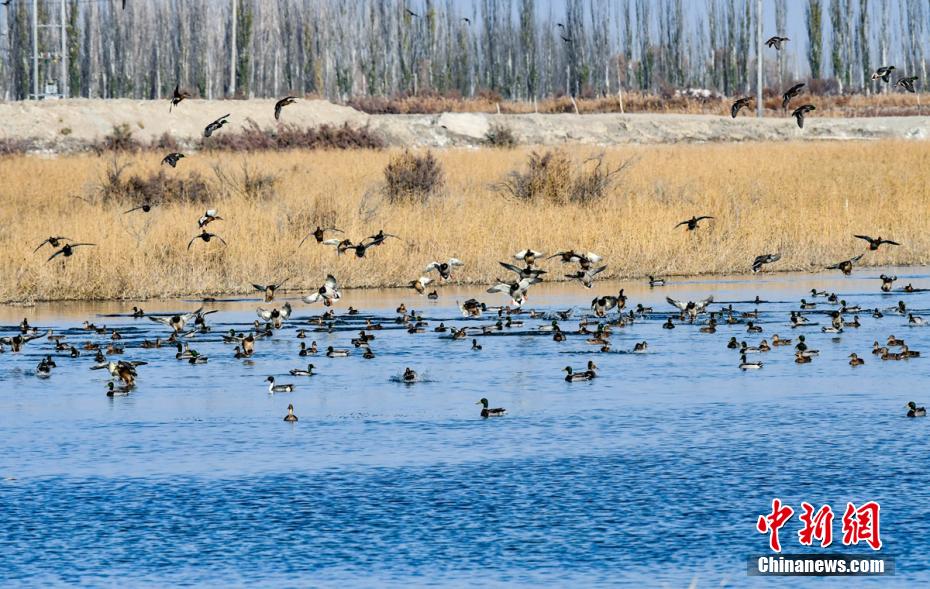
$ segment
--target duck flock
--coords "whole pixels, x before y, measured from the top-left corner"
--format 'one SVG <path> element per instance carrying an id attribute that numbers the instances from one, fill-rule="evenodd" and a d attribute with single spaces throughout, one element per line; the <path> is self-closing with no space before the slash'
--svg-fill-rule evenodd
<path id="1" fill-rule="evenodd" d="M 358 355 L 367 360 L 375 359 L 375 332 L 464 340 L 473 352 L 482 351 L 482 337 L 507 334 L 550 337 L 554 342 L 582 341 L 598 353 L 648 353 L 648 341 L 637 342 L 631 350 L 616 350 L 610 335 L 637 323 L 659 321 L 663 329 L 692 328 L 704 334 L 715 334 L 721 325 L 745 327 L 745 339 L 732 336 L 724 345 L 734 352 L 734 368 L 745 371 L 763 369 L 766 355 L 780 348 L 792 350 L 795 364 L 813 363 L 820 352 L 807 346 L 805 331 L 837 335 L 860 327 L 860 315 L 876 321 L 888 317 L 906 317 L 908 326 L 923 326 L 927 320 L 900 301 L 890 308 L 863 308 L 834 293 L 812 289 L 785 318 L 785 329 L 798 330 L 795 338 L 767 337 L 758 321 L 762 302 L 757 296 L 746 310 L 714 301 L 712 295 L 692 302 L 666 297 L 670 309 L 657 311 L 642 304 L 631 305 L 623 291 L 595 296 L 586 310 L 536 310 L 528 306 L 528 291 L 558 264 L 558 274 L 591 290 L 606 267 L 601 256 L 591 251 L 564 250 L 549 255 L 528 247 L 499 262 L 508 275 L 488 287 L 487 294 L 506 297 L 501 304 L 472 298 L 458 304 L 462 318 L 435 319 L 401 304 L 393 317 L 363 314 L 352 306 L 338 314 L 335 308 L 344 298 L 337 278 L 330 273 L 317 289 L 298 299 L 305 305 L 323 304 L 324 312 L 307 318 L 295 318 L 290 299 L 275 307 L 287 279 L 270 284 L 251 284 L 263 296 L 254 321 L 217 333 L 207 320 L 218 309 L 203 309 L 167 315 L 149 314 L 135 306 L 128 318 L 156 323 L 165 331 L 152 339 L 133 337 L 140 330 L 107 328 L 86 321 L 82 329 L 55 330 L 33 326 L 25 317 L 14 334 L 0 337 L 0 359 L 5 352 L 16 354 L 28 347 L 44 346 L 34 373 L 37 378 L 51 378 L 58 364 L 92 356 L 91 370 L 107 373 L 106 396 L 123 396 L 135 390 L 148 362 L 126 356 L 140 356 L 143 349 L 156 354 L 173 354 L 176 360 L 198 366 L 210 360 L 194 346 L 219 344 L 234 359 L 252 362 L 267 340 L 295 337 L 295 356 L 332 359 Z M 335 249 L 335 255 L 352 254 L 359 258 L 399 237 L 381 230 L 359 240 L 349 239 L 340 228 L 319 226 L 300 241 L 298 249 L 308 242 Z M 434 283 L 452 280 L 455 269 L 466 265 L 458 257 L 426 262 L 421 275 L 411 279 L 408 287 L 431 302 L 440 298 Z M 921 355 L 904 341 L 891 334 L 884 343 L 874 341 L 871 352 L 876 361 L 906 361 Z M 53 250 L 46 262 L 57 259 L 63 264 L 79 249 L 96 245 L 62 236 L 50 236 L 37 245 L 34 254 L 48 246 Z M 197 221 L 198 233 L 186 244 L 189 250 L 198 242 L 227 244 L 220 235 L 207 230 L 224 219 L 216 209 L 206 210 Z M 867 243 L 866 251 L 828 267 L 849 276 L 863 256 L 884 246 L 899 246 L 897 241 L 860 234 L 853 236 Z M 564 367 L 564 380 L 570 383 L 596 379 L 599 367 L 590 359 L 583 368 Z M 281 382 L 275 375 L 265 378 L 268 394 L 290 393 L 311 386 L 302 382 Z M 881 275 L 880 293 L 924 291 L 910 284 L 895 290 L 896 276 Z M 351 335 L 342 347 L 317 345 L 312 334 Z M 696 215 L 675 225 L 691 233 L 714 219 L 712 215 Z M 759 255 L 747 266 L 755 273 L 780 260 L 779 252 Z M 506 415 L 505 408 L 491 408 L 487 397 L 479 400 L 481 418 Z M 314 363 L 290 370 L 290 376 L 304 380 L 318 375 Z M 229 113 L 207 124 L 202 135 L 207 139 L 228 123 Z M 411 385 L 421 380 L 415 369 L 408 367 L 395 379 Z M 283 109 L 297 100 L 289 95 L 275 104 L 274 117 L 279 120 Z M 171 100 L 170 111 L 190 95 L 177 87 Z M 185 154 L 169 153 L 161 163 L 175 168 Z M 147 202 L 124 212 L 148 214 L 157 204 Z M 910 401 L 906 416 L 926 416 L 926 410 Z M 805 105 L 794 111 L 799 127 L 813 106 Z M 849 365 L 862 366 L 867 359 L 850 349 Z M 784 106 L 802 91 L 799 83 L 784 94 Z M 649 288 L 666 287 L 666 279 L 649 276 Z M 752 99 L 744 98 L 733 104 L 733 117 Z M 285 422 L 297 422 L 293 404 L 289 404 Z M 891 69 L 883 68 L 878 77 L 888 82 Z M 810 317 L 829 319 L 823 325 Z M 569 321 L 577 321 L 577 328 L 568 328 Z M 762 338 L 752 345 L 749 338 Z"/>

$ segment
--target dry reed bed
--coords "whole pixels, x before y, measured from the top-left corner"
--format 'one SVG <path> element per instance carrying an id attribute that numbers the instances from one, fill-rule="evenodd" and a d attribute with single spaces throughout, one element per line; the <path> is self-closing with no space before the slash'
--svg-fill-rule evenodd
<path id="1" fill-rule="evenodd" d="M 265 283 L 289 277 L 288 289 L 306 291 L 319 285 L 328 272 L 352 287 L 397 286 L 416 278 L 428 261 L 456 255 L 467 263 L 454 277 L 461 282 L 486 283 L 505 274 L 496 262 L 527 246 L 550 252 L 569 248 L 598 251 L 609 265 L 604 277 L 711 274 L 746 272 L 754 255 L 778 251 L 784 254 L 778 270 L 814 270 L 864 251 L 866 245 L 850 235 L 863 232 L 898 239 L 905 245 L 866 255 L 865 265 L 930 263 L 930 236 L 926 221 L 930 151 L 925 143 L 901 142 L 754 145 L 640 146 L 607 149 L 604 160 L 614 165 L 636 157 L 606 198 L 587 206 L 516 202 L 494 188 L 511 170 L 523 167 L 531 150 L 450 150 L 435 153 L 445 169 L 445 189 L 426 204 L 390 205 L 381 194 L 383 169 L 395 151 L 328 151 L 245 154 L 205 154 L 187 158 L 172 174 L 198 173 L 211 178 L 215 164 L 235 174 L 244 164 L 278 177 L 272 193 L 264 196 L 247 196 L 223 184 L 213 204 L 225 219 L 209 226 L 230 244 L 197 242 L 187 250 L 203 205 L 169 204 L 147 213 L 122 214 L 132 203 L 100 203 L 73 198 L 94 194 L 109 164 L 106 158 L 83 155 L 46 159 L 18 156 L 0 159 L 0 300 L 10 302 L 65 299 L 138 298 L 249 292 L 251 282 Z M 311 240 L 296 250 L 305 231 L 332 221 L 356 241 L 382 228 L 403 237 L 371 250 L 365 260 L 337 253 Z M 34 255 L 34 246 L 51 234 L 98 243 L 97 247 L 78 249 L 70 260 L 46 262 L 49 246 Z M 130 171 L 145 174 L 158 171 L 158 154 L 132 156 Z M 695 213 L 718 217 L 692 234 L 673 225 Z M 567 146 L 578 161 L 596 151 Z M 548 279 L 560 277 L 562 268 L 552 260 Z"/>

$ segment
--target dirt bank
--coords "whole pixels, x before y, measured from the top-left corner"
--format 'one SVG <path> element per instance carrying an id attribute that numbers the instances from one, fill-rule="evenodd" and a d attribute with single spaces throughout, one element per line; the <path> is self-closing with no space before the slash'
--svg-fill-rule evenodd
<path id="1" fill-rule="evenodd" d="M 479 145 L 489 127 L 497 122 L 510 128 L 520 144 L 553 145 L 571 142 L 595 145 L 760 141 L 865 140 L 894 138 L 920 140 L 930 137 L 930 117 L 821 118 L 809 117 L 803 130 L 798 128 L 791 118 L 756 119 L 744 115 L 736 119 L 711 115 L 629 114 L 548 114 L 502 115 L 471 113 L 447 113 L 439 115 L 369 115 L 353 109 L 318 100 L 302 100 L 284 110 L 282 121 L 302 126 L 333 125 L 368 126 L 393 146 L 445 147 Z M 273 100 L 223 101 L 187 100 L 169 114 L 167 101 L 79 100 L 0 103 L 0 139 L 33 139 L 41 150 L 68 151 L 103 137 L 117 124 L 129 124 L 136 138 L 148 141 L 168 132 L 183 143 L 193 143 L 206 124 L 224 114 L 230 113 L 230 128 L 235 130 L 251 119 L 263 127 L 274 126 Z"/>

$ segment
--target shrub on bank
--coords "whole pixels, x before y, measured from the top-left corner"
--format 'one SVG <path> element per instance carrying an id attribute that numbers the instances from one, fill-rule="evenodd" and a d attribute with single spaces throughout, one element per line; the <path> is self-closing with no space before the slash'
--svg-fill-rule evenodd
<path id="1" fill-rule="evenodd" d="M 424 203 L 444 185 L 444 173 L 440 163 L 430 151 L 423 155 L 417 155 L 406 151 L 392 158 L 384 170 L 385 182 L 385 195 L 390 203 L 417 202 Z"/>

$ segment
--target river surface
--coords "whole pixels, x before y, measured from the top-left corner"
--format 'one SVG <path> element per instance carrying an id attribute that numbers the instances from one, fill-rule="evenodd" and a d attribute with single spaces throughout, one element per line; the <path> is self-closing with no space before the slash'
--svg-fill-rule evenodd
<path id="1" fill-rule="evenodd" d="M 81 329 L 84 320 L 120 331 L 125 353 L 113 359 L 143 361 L 135 389 L 126 397 L 107 397 L 108 371 L 94 369 L 93 351 L 72 359 L 45 337 L 0 355 L 0 586 L 173 586 L 615 586 L 720 587 L 850 586 L 850 579 L 747 577 L 747 556 L 769 553 L 767 536 L 756 531 L 756 521 L 776 496 L 797 512 L 780 533 L 784 553 L 874 554 L 868 546 L 842 546 L 841 518 L 846 503 L 880 502 L 882 555 L 896 558 L 896 575 L 853 580 L 856 586 L 928 586 L 930 483 L 927 453 L 930 419 L 906 419 L 905 402 L 930 403 L 927 358 L 884 362 L 871 353 L 872 342 L 895 335 L 926 356 L 930 351 L 930 328 L 909 326 L 907 317 L 886 310 L 882 319 L 859 311 L 861 326 L 838 335 L 820 333 L 835 306 L 809 296 L 812 288 L 835 291 L 851 306 L 886 309 L 900 302 L 930 321 L 930 292 L 880 294 L 878 274 L 897 273 L 896 286 L 930 287 L 927 268 L 857 269 L 853 276 L 788 274 L 676 280 L 652 290 L 642 282 L 600 282 L 589 292 L 578 284 L 538 285 L 525 307 L 552 313 L 574 308 L 572 319 L 559 321 L 569 338 L 561 343 L 536 329 L 552 319 L 519 317 L 526 324 L 475 336 L 482 349 L 431 330 L 441 322 L 459 327 L 493 325 L 495 314 L 465 320 L 455 303 L 473 296 L 497 306 L 507 299 L 475 288 L 443 287 L 436 302 L 407 291 L 345 291 L 333 331 L 315 332 L 310 319 L 323 311 L 287 292 L 271 305 L 254 299 L 204 303 L 213 332 L 192 337 L 189 344 L 210 361 L 199 366 L 176 360 L 174 348 L 141 349 L 141 340 L 170 335 L 165 325 L 127 315 L 134 303 L 151 314 L 194 310 L 200 301 L 41 304 L 33 308 L 0 307 L 0 336 L 13 336 L 23 318 L 42 330 L 51 328 L 79 348 L 86 342 L 110 343 L 109 336 Z M 740 311 L 758 310 L 763 334 L 746 333 L 746 324 L 720 325 L 714 335 L 679 321 L 673 331 L 660 327 L 673 309 L 664 298 L 695 300 L 709 296 Z M 614 294 L 621 287 L 629 297 L 627 311 L 640 303 L 655 310 L 625 327 L 613 327 L 610 352 L 602 353 L 577 331 L 594 295 Z M 271 338 L 258 341 L 252 359 L 236 359 L 221 332 L 248 329 L 257 307 L 281 305 L 287 299 L 295 306 L 292 318 Z M 834 507 L 834 545 L 805 549 L 797 541 L 801 501 Z M 731 335 L 754 345 L 777 334 L 793 344 L 750 356 L 764 363 L 762 370 L 741 371 L 738 352 L 725 346 Z M 366 360 L 349 342 L 369 318 L 385 327 L 370 344 L 376 358 Z M 428 320 L 427 333 L 409 334 L 393 321 L 401 301 Z M 348 358 L 299 357 L 298 345 L 311 342 L 353 349 Z M 807 314 L 815 325 L 792 329 L 787 318 L 802 296 L 819 304 Z M 597 363 L 599 376 L 590 382 L 565 383 L 563 367 L 583 368 L 589 359 Z M 795 364 L 793 345 L 801 333 L 820 354 L 809 364 Z M 508 409 L 505 417 L 481 420 L 477 400 Z M 265 378 L 297 384 L 293 393 L 269 394 Z M 36 365 L 48 353 L 57 364 L 49 378 L 37 378 Z M 418 371 L 420 382 L 408 386 L 398 379 L 406 366 Z M 287 374 L 310 361 L 319 374 L 308 378 Z M 866 359 L 863 367 L 848 366 L 851 351 Z M 300 421 L 282 422 L 290 402 Z M 645 339 L 647 353 L 625 353 Z M 308 339 L 295 339 L 298 328 L 308 329 Z M 346 317 L 349 304 L 361 313 Z"/>

